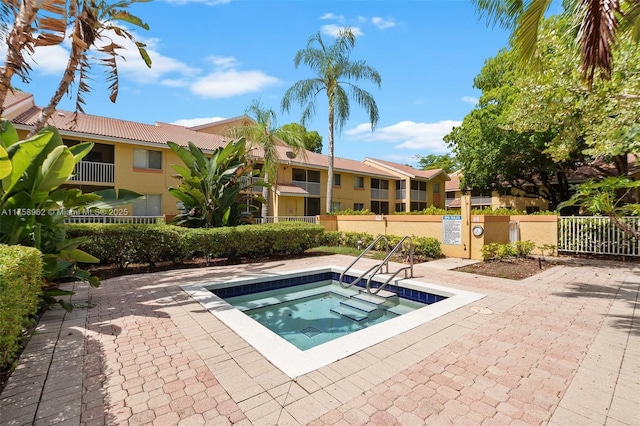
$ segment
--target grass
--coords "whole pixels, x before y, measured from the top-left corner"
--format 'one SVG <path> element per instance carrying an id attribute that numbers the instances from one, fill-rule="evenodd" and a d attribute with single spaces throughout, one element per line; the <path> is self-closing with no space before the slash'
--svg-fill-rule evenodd
<path id="1" fill-rule="evenodd" d="M 345 255 L 353 256 L 357 257 L 361 254 L 363 250 L 358 250 L 357 248 L 347 247 L 325 246 L 321 246 L 311 249 L 307 250 L 307 253 L 312 253 L 326 255 L 338 254 Z M 369 251 L 365 257 L 375 259 L 381 260 L 385 258 L 386 253 L 381 251 Z"/>

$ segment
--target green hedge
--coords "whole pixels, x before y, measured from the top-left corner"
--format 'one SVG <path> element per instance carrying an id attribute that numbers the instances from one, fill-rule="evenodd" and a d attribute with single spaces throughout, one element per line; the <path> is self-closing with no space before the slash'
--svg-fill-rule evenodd
<path id="1" fill-rule="evenodd" d="M 129 264 L 147 264 L 154 265 L 161 262 L 171 262 L 178 263 L 190 258 L 224 258 L 235 259 L 243 257 L 250 258 L 299 254 L 310 248 L 317 246 L 324 229 L 323 226 L 296 222 L 214 228 L 186 228 L 168 225 L 113 225 L 91 224 L 83 225 L 75 224 L 66 226 L 68 236 L 72 238 L 84 236 L 89 240 L 79 247 L 99 258 L 102 264 L 115 264 L 122 268 Z"/>
<path id="2" fill-rule="evenodd" d="M 321 236 L 320 245 L 327 246 L 339 246 L 365 249 L 378 237 L 368 233 L 359 232 L 327 231 Z M 429 237 L 415 237 L 411 237 L 414 248 L 414 257 L 424 259 L 442 257 L 441 244 L 438 239 Z M 390 247 L 395 247 L 403 237 L 392 235 L 387 235 Z M 375 248 L 377 250 L 384 250 L 384 242 L 380 241 Z"/>
<path id="3" fill-rule="evenodd" d="M 0 245 L 0 364 L 1 368 L 10 367 L 15 361 L 15 357 L 19 349 L 25 331 L 33 322 L 39 306 L 39 298 L 42 286 L 42 265 L 41 254 L 37 249 L 29 247 Z"/>

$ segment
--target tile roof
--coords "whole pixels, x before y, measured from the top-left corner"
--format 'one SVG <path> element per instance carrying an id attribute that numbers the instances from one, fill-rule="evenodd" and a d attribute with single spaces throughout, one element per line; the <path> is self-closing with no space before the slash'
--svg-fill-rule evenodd
<path id="1" fill-rule="evenodd" d="M 141 142 L 166 146 L 168 141 L 172 141 L 182 146 L 186 146 L 189 140 L 205 151 L 210 151 L 226 144 L 231 139 L 221 136 L 194 131 L 185 127 L 166 123 L 157 123 L 153 125 L 105 117 L 83 114 L 77 114 L 77 121 L 73 121 L 74 112 L 60 110 L 56 110 L 47 123 L 54 126 L 63 134 L 71 132 L 79 135 L 94 136 L 105 138 L 112 138 L 133 143 Z M 35 123 L 42 109 L 35 106 L 11 120 L 14 124 L 30 126 Z"/>
<path id="2" fill-rule="evenodd" d="M 377 176 L 386 179 L 393 179 L 397 177 L 390 173 L 359 161 L 347 159 L 339 157 L 334 157 L 334 172 L 346 172 L 371 176 Z M 288 163 L 294 165 L 298 165 L 302 167 L 308 167 L 322 169 L 328 169 L 329 159 L 327 155 L 320 154 L 306 150 L 306 159 L 301 155 L 291 159 L 286 155 L 290 148 L 285 146 L 276 147 L 281 163 Z"/>
<path id="3" fill-rule="evenodd" d="M 447 175 L 443 169 L 421 170 L 416 169 L 410 166 L 383 160 L 369 158 L 365 158 L 364 162 L 368 161 L 386 168 L 390 169 L 414 179 L 421 179 L 430 180 L 437 176 L 441 174 Z"/>
<path id="4" fill-rule="evenodd" d="M 460 189 L 460 179 L 462 175 L 460 171 L 459 171 L 449 174 L 450 180 L 445 183 L 445 191 L 459 191 Z"/>

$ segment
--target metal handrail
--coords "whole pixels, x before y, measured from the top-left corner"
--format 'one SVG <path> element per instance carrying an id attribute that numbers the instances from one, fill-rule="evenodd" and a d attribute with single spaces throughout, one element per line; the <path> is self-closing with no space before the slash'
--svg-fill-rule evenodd
<path id="1" fill-rule="evenodd" d="M 387 255 L 383 261 L 378 265 L 370 270 L 378 269 L 370 275 L 366 285 L 367 291 L 372 294 L 377 294 L 394 278 L 402 271 L 405 271 L 405 278 L 407 278 L 407 270 L 411 270 L 409 278 L 413 278 L 413 246 L 412 239 L 406 235 L 400 241 Z M 392 275 L 379 287 L 373 290 L 370 287 L 372 279 L 384 265 L 386 265 L 388 274 L 388 266 L 389 260 L 394 253 L 400 249 L 406 240 L 408 240 L 410 244 L 409 253 L 409 266 L 406 266 L 399 269 Z"/>
<path id="2" fill-rule="evenodd" d="M 345 286 L 343 282 L 343 278 L 347 271 L 351 268 L 369 251 L 374 247 L 375 247 L 378 242 L 383 239 L 385 241 L 386 251 L 389 254 L 389 244 L 388 240 L 385 235 L 380 235 L 342 272 L 339 278 L 339 283 L 344 289 L 349 288 L 354 285 L 361 281 L 367 273 L 368 274 L 371 270 L 378 268 L 379 270 L 379 265 L 374 266 L 362 274 L 354 281 Z M 387 273 L 388 271 L 388 264 L 387 266 Z"/>

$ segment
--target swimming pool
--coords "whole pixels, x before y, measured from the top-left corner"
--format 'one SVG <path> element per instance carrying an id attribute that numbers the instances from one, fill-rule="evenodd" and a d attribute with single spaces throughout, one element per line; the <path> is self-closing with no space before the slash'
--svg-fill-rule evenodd
<path id="1" fill-rule="evenodd" d="M 248 293 L 242 295 L 225 297 L 224 294 L 237 293 L 226 288 L 211 291 L 227 302 L 298 348 L 304 351 L 332 340 L 397 317 L 443 299 L 445 297 L 430 294 L 423 297 L 427 303 L 398 296 L 397 292 L 383 291 L 378 295 L 369 294 L 362 286 L 345 288 L 340 285 L 331 272 L 327 272 L 322 276 L 334 278 L 303 284 L 292 285 L 278 288 L 281 280 L 267 281 L 274 289 Z"/>
<path id="2" fill-rule="evenodd" d="M 181 287 L 210 312 L 232 329 L 279 369 L 292 378 L 302 375 L 376 344 L 484 297 L 483 295 L 426 283 L 412 279 L 396 279 L 386 289 L 403 301 L 383 309 L 361 313 L 346 310 L 335 312 L 335 308 L 361 290 L 355 286 L 345 290 L 338 284 L 332 283 L 344 269 L 336 266 L 327 267 L 293 271 L 282 274 L 269 274 L 243 279 L 185 284 Z M 315 309 L 317 301 L 325 298 L 323 310 L 330 304 L 335 316 L 333 325 L 325 312 L 326 328 L 314 313 L 309 314 L 304 310 Z M 350 270 L 351 280 L 360 275 L 362 271 Z M 323 286 L 330 286 L 334 291 L 327 291 Z M 381 322 L 378 316 L 388 316 Z M 368 323 L 363 327 L 363 320 Z"/>

